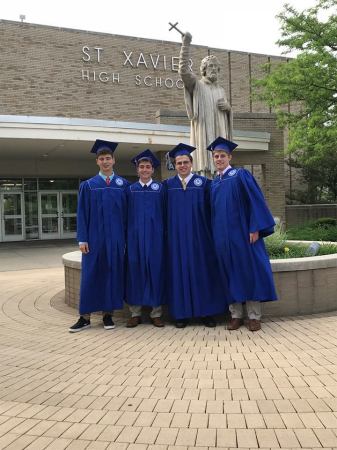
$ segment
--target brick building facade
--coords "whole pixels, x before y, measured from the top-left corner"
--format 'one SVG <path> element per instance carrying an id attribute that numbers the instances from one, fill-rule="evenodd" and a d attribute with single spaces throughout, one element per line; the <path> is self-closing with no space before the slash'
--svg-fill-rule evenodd
<path id="1" fill-rule="evenodd" d="M 0 73 L 0 194 L 2 198 L 2 220 L 0 240 L 61 237 L 73 235 L 75 219 L 73 215 L 67 216 L 67 223 L 61 223 L 61 217 L 67 209 L 62 207 L 62 202 L 72 210 L 79 179 L 94 175 L 96 169 L 89 150 L 95 138 L 119 141 L 116 170 L 121 175 L 134 179 L 134 169 L 129 161 L 133 155 L 145 148 L 151 148 L 162 160 L 160 179 L 168 175 L 164 162 L 164 154 L 178 142 L 189 142 L 189 124 L 185 112 L 183 86 L 178 74 L 179 42 L 169 42 L 0 20 L 0 40 L 2 44 L 2 69 Z M 252 99 L 252 80 L 259 76 L 262 64 L 271 60 L 284 62 L 284 58 L 215 49 L 210 51 L 217 56 L 221 65 L 220 82 L 225 88 L 234 112 L 234 140 L 240 145 L 234 156 L 234 165 L 243 165 L 256 171 L 274 215 L 284 218 L 283 132 L 276 127 L 275 117 L 265 105 Z M 192 45 L 191 52 L 194 73 L 199 74 L 200 61 L 208 53 L 208 47 Z M 57 210 L 57 217 L 48 217 L 48 211 Z M 29 198 L 36 200 L 36 205 L 31 207 Z M 62 225 L 69 233 L 61 234 Z"/>

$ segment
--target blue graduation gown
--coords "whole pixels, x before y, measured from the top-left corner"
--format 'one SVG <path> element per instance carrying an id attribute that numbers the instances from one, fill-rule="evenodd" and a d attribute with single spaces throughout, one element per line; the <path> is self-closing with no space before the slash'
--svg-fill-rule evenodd
<path id="1" fill-rule="evenodd" d="M 175 176 L 165 181 L 167 187 L 168 243 L 169 278 L 169 304 L 170 312 L 174 319 L 180 319 L 218 314 L 224 312 L 227 307 L 225 300 L 225 291 L 219 275 L 217 261 L 211 234 L 209 194 L 211 181 L 201 176 L 194 174 L 188 183 L 184 192 L 179 177 Z"/>
<path id="2" fill-rule="evenodd" d="M 233 303 L 242 303 L 248 301 L 268 301 L 277 299 L 270 262 L 262 238 L 273 233 L 275 222 L 267 206 L 262 193 L 253 176 L 246 169 L 229 169 L 221 180 L 218 176 L 212 183 L 211 196 L 213 234 L 221 272 L 228 285 L 228 302 Z M 252 245 L 249 241 L 249 233 L 259 231 L 259 239 Z"/>
<path id="3" fill-rule="evenodd" d="M 89 248 L 89 254 L 82 254 L 82 268 L 79 311 L 82 314 L 98 311 L 110 311 L 123 308 L 124 288 L 124 266 L 126 223 L 127 216 L 126 189 L 129 184 L 128 181 L 114 174 L 109 186 L 106 185 L 105 180 L 98 175 L 81 183 L 79 195 L 77 218 L 77 238 L 79 242 L 88 242 Z"/>
<path id="4" fill-rule="evenodd" d="M 138 181 L 127 188 L 128 212 L 127 251 L 127 273 L 126 296 L 127 302 L 131 305 L 145 305 L 155 307 L 165 303 L 165 293 L 166 289 L 165 282 L 164 226 L 165 190 L 162 183 L 152 182 L 147 188 L 143 188 Z"/>

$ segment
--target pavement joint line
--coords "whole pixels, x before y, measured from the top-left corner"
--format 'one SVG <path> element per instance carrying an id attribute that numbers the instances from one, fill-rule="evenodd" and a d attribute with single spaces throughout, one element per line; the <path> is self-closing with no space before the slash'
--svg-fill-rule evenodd
<path id="1" fill-rule="evenodd" d="M 118 450 L 208 450 L 216 448 L 247 448 L 337 449 L 337 312 L 306 316 L 265 318 L 261 332 L 251 333 L 243 327 L 237 333 L 227 331 L 223 322 L 211 331 L 196 323 L 180 331 L 168 323 L 164 329 L 157 329 L 147 322 L 132 330 L 125 328 L 125 319 L 118 316 L 116 329 L 108 332 L 102 328 L 100 315 L 94 315 L 92 328 L 72 336 L 67 330 L 77 316 L 77 312 L 63 303 L 64 275 L 60 260 L 52 267 L 29 268 L 23 258 L 25 250 L 16 245 L 15 257 L 17 261 L 14 271 L 14 259 L 9 262 L 10 268 L 6 271 L 1 256 L 10 246 L 0 246 L 0 448 L 27 449 L 60 448 L 104 448 Z M 43 255 L 62 253 L 69 243 L 62 247 L 55 244 L 41 247 Z M 31 243 L 26 250 L 27 256 L 33 247 Z"/>

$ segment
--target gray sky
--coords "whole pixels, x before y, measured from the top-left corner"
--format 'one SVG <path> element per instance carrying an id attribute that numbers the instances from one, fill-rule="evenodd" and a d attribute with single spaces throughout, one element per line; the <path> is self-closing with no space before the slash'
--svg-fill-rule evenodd
<path id="1" fill-rule="evenodd" d="M 183 31 L 187 30 L 191 32 L 194 44 L 202 45 L 217 48 L 274 55 L 280 55 L 283 50 L 274 43 L 280 36 L 279 23 L 275 16 L 282 11 L 285 0 L 213 0 L 201 2 L 182 0 L 145 0 L 141 1 L 127 0 L 100 0 L 96 1 L 64 0 L 3 0 L 0 10 L 0 19 L 19 21 L 20 14 L 24 14 L 27 22 L 54 26 L 104 32 L 123 35 L 180 42 L 180 35 L 175 31 L 168 32 L 168 22 L 179 22 L 178 26 Z M 316 0 L 288 0 L 290 4 L 300 11 L 316 4 Z"/>

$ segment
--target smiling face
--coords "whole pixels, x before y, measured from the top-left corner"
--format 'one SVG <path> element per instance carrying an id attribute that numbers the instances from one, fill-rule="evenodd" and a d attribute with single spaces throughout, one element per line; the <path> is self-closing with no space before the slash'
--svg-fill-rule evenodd
<path id="1" fill-rule="evenodd" d="M 101 152 L 96 158 L 96 162 L 100 169 L 101 170 L 99 171 L 105 175 L 111 175 L 113 171 L 113 167 L 115 163 L 115 159 L 112 153 L 111 152 L 105 153 Z"/>
<path id="2" fill-rule="evenodd" d="M 146 159 L 142 159 L 138 164 L 137 169 L 137 173 L 142 183 L 147 184 L 150 180 L 151 179 L 154 172 L 154 169 L 151 162 Z"/>
<path id="3" fill-rule="evenodd" d="M 175 167 L 178 174 L 181 178 L 185 178 L 191 173 L 192 167 L 192 162 L 189 156 L 185 155 L 180 155 L 175 158 Z"/>
<path id="4" fill-rule="evenodd" d="M 223 150 L 216 150 L 214 151 L 213 152 L 213 158 L 214 164 L 218 172 L 222 172 L 229 166 L 232 155 Z"/>

